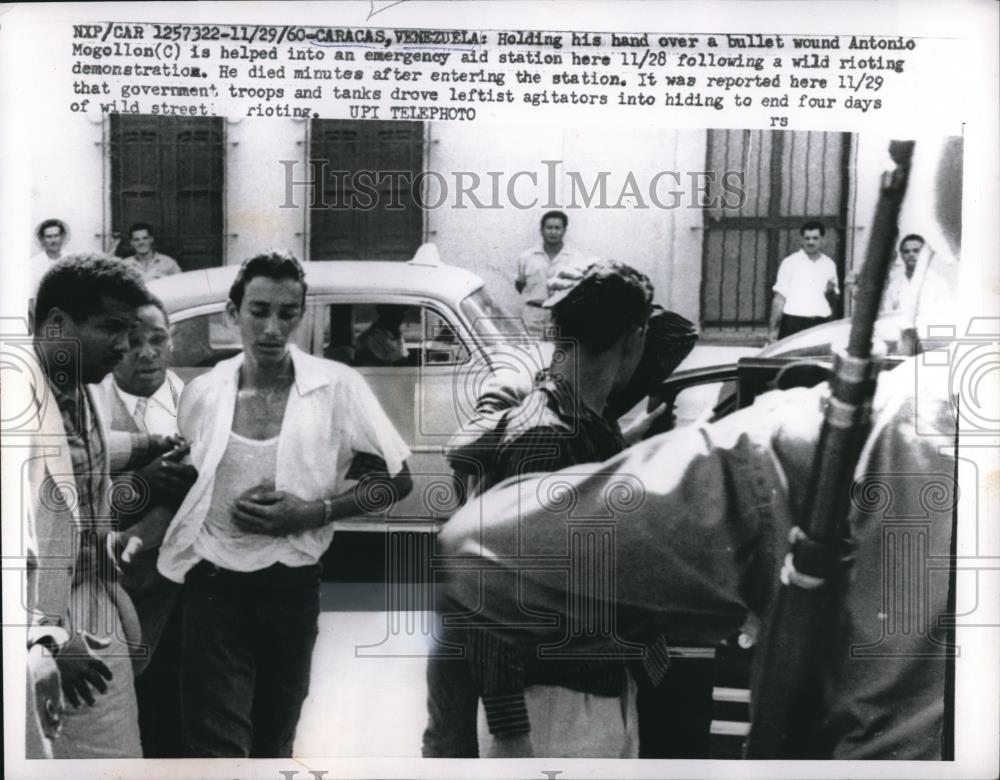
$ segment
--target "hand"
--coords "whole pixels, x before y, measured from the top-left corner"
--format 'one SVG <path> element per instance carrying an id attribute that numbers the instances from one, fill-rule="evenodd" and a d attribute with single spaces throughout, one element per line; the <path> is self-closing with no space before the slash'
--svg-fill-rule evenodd
<path id="1" fill-rule="evenodd" d="M 897 347 L 899 354 L 906 356 L 912 356 L 917 354 L 918 350 L 918 342 L 917 333 L 915 328 L 906 328 L 902 329 Z"/>
<path id="2" fill-rule="evenodd" d="M 105 693 L 107 689 L 106 681 L 110 681 L 114 675 L 105 663 L 93 655 L 93 651 L 107 648 L 110 644 L 110 639 L 100 639 L 86 632 L 81 632 L 73 635 L 69 642 L 60 649 L 55 658 L 61 678 L 62 690 L 68 702 L 75 708 L 79 707 L 81 698 L 89 705 L 93 705 L 95 700 L 91 685 L 99 693 Z"/>
<path id="3" fill-rule="evenodd" d="M 61 687 L 59 669 L 55 660 L 48 647 L 40 643 L 35 643 L 28 652 L 28 673 L 34 692 L 34 703 L 39 724 L 45 737 L 51 740 L 58 736 L 62 725 L 62 716 L 65 709 L 65 701 Z"/>
<path id="4" fill-rule="evenodd" d="M 666 425 L 662 430 L 671 430 L 676 423 L 676 417 L 673 413 L 672 406 L 662 402 L 654 409 L 641 415 L 630 423 L 622 432 L 624 438 L 629 445 L 639 442 L 651 428 L 654 422 L 670 410 L 669 419 L 664 421 Z"/>
<path id="5" fill-rule="evenodd" d="M 558 270 L 547 282 L 549 296 L 568 291 L 579 283 L 587 273 L 598 261 L 593 258 L 583 260 L 579 260 L 560 266 Z"/>
<path id="6" fill-rule="evenodd" d="M 135 478 L 145 483 L 152 503 L 161 503 L 174 508 L 178 507 L 197 478 L 198 473 L 194 466 L 180 462 L 189 451 L 189 446 L 185 444 L 172 449 L 161 457 L 155 459 L 145 466 L 135 472 Z"/>
<path id="7" fill-rule="evenodd" d="M 779 340 L 779 329 L 773 326 L 768 330 L 767 340 L 767 344 L 773 343 Z"/>
<path id="8" fill-rule="evenodd" d="M 837 300 L 838 294 L 837 286 L 835 281 L 831 279 L 827 281 L 824 293 L 825 298 L 832 309 L 835 305 Z"/>
<path id="9" fill-rule="evenodd" d="M 140 538 L 129 533 L 115 531 L 108 534 L 106 538 L 106 551 L 116 570 L 119 575 L 123 574 L 122 567 L 130 565 L 133 561 L 135 556 L 141 551 L 143 543 Z"/>
<path id="10" fill-rule="evenodd" d="M 179 435 L 171 435 L 167 436 L 158 434 L 149 434 L 149 439 L 148 450 L 151 457 L 156 457 L 162 454 L 167 453 L 178 448 L 188 447 L 187 442 Z"/>
<path id="11" fill-rule="evenodd" d="M 324 526 L 326 516 L 325 507 L 322 501 L 306 501 L 290 493 L 274 490 L 273 483 L 266 482 L 242 493 L 235 502 L 232 509 L 232 517 L 239 528 L 249 533 L 265 534 L 271 536 L 283 536 Z"/>
<path id="12" fill-rule="evenodd" d="M 529 758 L 534 757 L 534 750 L 529 733 L 506 736 L 494 736 L 488 743 L 484 758 Z"/>

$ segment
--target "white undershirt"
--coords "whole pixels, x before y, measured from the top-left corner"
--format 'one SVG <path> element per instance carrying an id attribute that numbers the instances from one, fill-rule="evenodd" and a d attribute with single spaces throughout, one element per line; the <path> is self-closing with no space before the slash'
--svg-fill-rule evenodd
<path id="1" fill-rule="evenodd" d="M 275 481 L 279 437 L 262 440 L 251 439 L 231 431 L 227 447 L 217 469 L 211 498 L 205 520 L 194 543 L 194 553 L 215 565 L 232 571 L 249 572 L 261 570 L 278 563 L 293 567 L 313 564 L 316 560 L 290 544 L 286 536 L 272 536 L 247 532 L 238 527 L 232 517 L 232 509 L 237 498 L 245 491 L 266 481 L 273 485 Z"/>

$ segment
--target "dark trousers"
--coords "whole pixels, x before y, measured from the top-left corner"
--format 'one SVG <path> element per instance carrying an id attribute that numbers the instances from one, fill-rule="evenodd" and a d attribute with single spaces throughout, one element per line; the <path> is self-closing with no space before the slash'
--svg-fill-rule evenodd
<path id="1" fill-rule="evenodd" d="M 638 688 L 637 704 L 639 735 L 639 757 L 665 759 L 701 759 L 709 757 L 710 736 L 712 715 L 713 661 L 709 659 L 675 658 L 659 686 L 652 686 L 639 670 L 640 664 L 633 665 Z"/>
<path id="2" fill-rule="evenodd" d="M 469 662 L 465 657 L 453 658 L 433 654 L 429 657 L 426 673 L 428 692 L 428 721 L 423 736 L 422 755 L 426 758 L 479 758 L 477 724 L 479 697 L 479 687 L 472 677 Z"/>
<path id="3" fill-rule="evenodd" d="M 186 752 L 189 757 L 290 757 L 301 708 L 308 692 L 312 654 L 318 630 L 321 565 L 291 568 L 279 564 L 251 573 L 231 572 L 202 561 L 186 577 L 182 610 L 181 705 Z"/>
<path id="4" fill-rule="evenodd" d="M 778 338 L 780 339 L 823 323 L 829 321 L 829 318 L 823 317 L 805 317 L 783 314 L 779 324 Z"/>
<path id="5" fill-rule="evenodd" d="M 144 758 L 179 758 L 185 755 L 181 724 L 180 663 L 181 643 L 181 603 L 171 603 L 168 610 L 158 641 L 148 664 L 135 680 L 135 685 L 139 714 L 139 724 Z"/>

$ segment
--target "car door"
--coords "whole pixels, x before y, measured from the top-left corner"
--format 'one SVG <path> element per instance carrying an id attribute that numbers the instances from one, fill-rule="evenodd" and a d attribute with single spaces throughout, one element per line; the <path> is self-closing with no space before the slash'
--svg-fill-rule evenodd
<path id="1" fill-rule="evenodd" d="M 319 295 L 309 301 L 313 311 L 313 355 L 349 364 L 362 375 L 398 432 L 413 452 L 409 464 L 414 480 L 414 489 L 408 497 L 395 506 L 391 513 L 392 520 L 432 523 L 443 521 L 457 507 L 450 470 L 443 454 L 445 444 L 459 426 L 460 414 L 453 400 L 453 381 L 457 368 L 468 362 L 470 354 L 469 335 L 456 316 L 439 303 L 414 296 L 357 294 Z M 376 356 L 366 344 L 366 337 L 376 325 L 380 308 L 404 310 L 399 328 L 402 345 L 396 344 Z M 375 529 L 381 521 L 375 519 L 358 523 L 358 530 Z"/>

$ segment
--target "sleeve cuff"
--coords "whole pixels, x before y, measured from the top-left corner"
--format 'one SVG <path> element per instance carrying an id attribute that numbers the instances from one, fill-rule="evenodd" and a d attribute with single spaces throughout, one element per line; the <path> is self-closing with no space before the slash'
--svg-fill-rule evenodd
<path id="1" fill-rule="evenodd" d="M 126 470 L 140 467 L 146 465 L 150 459 L 149 455 L 150 451 L 150 436 L 146 433 L 129 433 L 129 445 L 130 445 L 127 462 L 125 466 Z"/>
<path id="2" fill-rule="evenodd" d="M 523 690 L 508 694 L 483 696 L 483 702 L 490 733 L 496 736 L 509 736 L 519 734 L 525 734 L 530 732 L 530 724 Z"/>
<path id="3" fill-rule="evenodd" d="M 67 643 L 70 638 L 68 631 L 63 627 L 56 625 L 35 625 L 28 628 L 27 646 L 29 650 L 34 645 L 39 643 L 50 644 L 57 648 Z"/>

